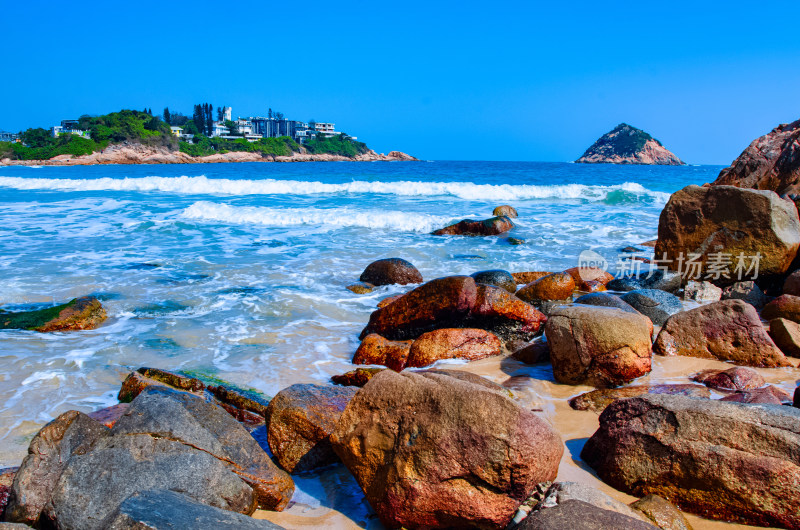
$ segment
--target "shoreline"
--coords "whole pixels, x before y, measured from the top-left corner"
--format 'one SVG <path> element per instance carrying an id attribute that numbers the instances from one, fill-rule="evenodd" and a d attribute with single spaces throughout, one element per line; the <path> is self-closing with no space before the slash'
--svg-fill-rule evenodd
<path id="1" fill-rule="evenodd" d="M 262 155 L 258 153 L 236 151 L 199 157 L 194 157 L 180 151 L 172 151 L 162 148 L 153 148 L 138 144 L 123 144 L 112 145 L 102 151 L 76 157 L 72 155 L 59 155 L 50 159 L 40 160 L 12 160 L 7 158 L 0 160 L 0 167 L 25 166 L 73 166 L 108 165 L 188 164 L 230 163 L 249 162 L 278 162 L 282 163 L 305 162 L 344 162 L 409 161 L 419 161 L 419 159 L 399 151 L 392 151 L 387 154 L 379 153 L 372 150 L 355 157 L 327 154 L 312 154 L 305 152 L 294 152 L 289 156 Z"/>

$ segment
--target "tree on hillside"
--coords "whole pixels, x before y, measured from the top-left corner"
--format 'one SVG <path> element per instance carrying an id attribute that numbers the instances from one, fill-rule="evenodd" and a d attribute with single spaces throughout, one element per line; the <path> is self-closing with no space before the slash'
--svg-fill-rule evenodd
<path id="1" fill-rule="evenodd" d="M 268 111 L 268 119 L 272 119 L 273 117 L 273 112 L 272 108 L 269 108 Z"/>
<path id="2" fill-rule="evenodd" d="M 163 112 L 163 116 L 164 120 L 168 125 L 172 125 L 171 116 L 170 112 L 168 108 L 169 107 L 165 107 Z"/>
<path id="3" fill-rule="evenodd" d="M 206 135 L 211 136 L 213 129 L 213 105 L 207 102 L 205 111 L 205 115 Z"/>
<path id="4" fill-rule="evenodd" d="M 274 115 L 276 120 L 283 120 L 284 118 L 284 114 L 280 112 L 275 112 L 275 114 Z"/>

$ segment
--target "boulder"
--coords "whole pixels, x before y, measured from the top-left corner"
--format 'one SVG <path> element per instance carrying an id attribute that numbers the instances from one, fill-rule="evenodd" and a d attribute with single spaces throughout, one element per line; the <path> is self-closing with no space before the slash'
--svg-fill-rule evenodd
<path id="1" fill-rule="evenodd" d="M 528 302 L 542 300 L 565 300 L 569 298 L 575 289 L 575 282 L 570 274 L 563 272 L 559 273 L 553 273 L 543 277 L 523 287 L 517 292 L 517 296 L 521 299 Z"/>
<path id="2" fill-rule="evenodd" d="M 656 527 L 639 519 L 610 510 L 606 510 L 580 500 L 569 500 L 552 507 L 534 511 L 517 526 L 517 530 L 562 530 L 566 529 L 577 530 L 602 530 L 615 529 L 638 530 L 656 530 Z"/>
<path id="3" fill-rule="evenodd" d="M 793 407 L 798 408 L 800 408 L 800 386 L 798 386 L 795 390 L 793 397 Z"/>
<path id="4" fill-rule="evenodd" d="M 119 404 L 97 410 L 87 414 L 90 418 L 110 429 L 127 411 L 129 404 L 127 403 L 119 403 Z"/>
<path id="5" fill-rule="evenodd" d="M 781 405 L 785 403 L 788 404 L 792 402 L 792 395 L 772 385 L 766 387 L 751 390 L 739 391 L 722 398 L 722 401 L 736 402 L 741 403 L 753 403 Z"/>
<path id="6" fill-rule="evenodd" d="M 505 240 L 508 244 L 516 246 L 516 245 L 520 245 L 525 244 L 525 240 L 513 237 L 509 237 L 505 238 Z"/>
<path id="7" fill-rule="evenodd" d="M 619 296 L 609 293 L 602 292 L 600 293 L 591 293 L 583 295 L 574 300 L 575 304 L 587 305 L 620 309 L 624 311 L 636 314 L 641 314 L 629 304 L 621 299 Z"/>
<path id="8" fill-rule="evenodd" d="M 279 391 L 270 403 L 266 415 L 269 447 L 281 467 L 290 473 L 301 472 L 334 463 L 338 460 L 331 447 L 329 437 L 344 409 L 357 391 L 355 387 L 327 386 L 308 384 L 296 384 Z"/>
<path id="9" fill-rule="evenodd" d="M 14 478 L 4 516 L 5 521 L 33 525 L 38 524 L 42 512 L 52 499 L 52 492 L 65 468 L 73 455 L 82 454 L 92 449 L 99 440 L 108 435 L 109 429 L 80 412 L 68 411 L 46 425 L 35 435 L 30 444 L 28 452 Z"/>
<path id="10" fill-rule="evenodd" d="M 399 258 L 387 258 L 373 262 L 367 266 L 359 278 L 361 282 L 365 282 L 377 286 L 396 284 L 404 285 L 409 284 L 423 283 L 423 278 L 421 274 L 415 266 L 406 260 Z"/>
<path id="11" fill-rule="evenodd" d="M 795 204 L 780 198 L 774 191 L 760 191 L 729 186 L 702 187 L 691 185 L 673 194 L 663 210 L 659 219 L 658 240 L 655 250 L 655 256 L 664 256 L 671 268 L 677 269 L 681 255 L 685 261 L 691 253 L 700 255 L 692 261 L 701 264 L 702 272 L 708 274 L 710 265 L 716 263 L 721 274 L 716 279 L 725 283 L 743 279 L 738 272 L 745 273 L 751 264 L 750 256 L 760 255 L 758 277 L 784 274 L 792 262 L 800 245 L 800 222 Z M 739 254 L 745 256 L 744 269 L 736 270 Z M 715 260 L 714 256 L 727 256 L 727 261 Z"/>
<path id="12" fill-rule="evenodd" d="M 335 384 L 345 386 L 349 386 L 362 387 L 377 373 L 383 370 L 385 368 L 358 368 L 343 374 L 335 375 L 331 377 L 331 381 Z"/>
<path id="13" fill-rule="evenodd" d="M 469 321 L 476 327 L 491 330 L 498 334 L 503 334 L 503 327 L 510 327 L 515 331 L 526 333 L 535 333 L 546 319 L 544 315 L 532 305 L 525 302 L 516 296 L 498 287 L 487 285 L 478 285 L 475 304 L 469 313 Z"/>
<path id="14" fill-rule="evenodd" d="M 514 228 L 514 225 L 510 218 L 503 216 L 499 216 L 477 222 L 468 218 L 457 223 L 432 232 L 432 235 L 454 235 L 477 236 L 492 236 L 504 233 Z"/>
<path id="15" fill-rule="evenodd" d="M 543 362 L 548 362 L 550 358 L 549 344 L 544 341 L 536 341 L 525 345 L 513 351 L 512 356 L 515 360 L 528 364 L 535 364 Z"/>
<path id="16" fill-rule="evenodd" d="M 476 283 L 490 285 L 502 288 L 512 294 L 516 293 L 517 285 L 512 275 L 508 271 L 502 270 L 487 270 L 474 273 L 471 276 Z"/>
<path id="17" fill-rule="evenodd" d="M 510 218 L 517 218 L 518 216 L 516 209 L 508 205 L 502 205 L 494 208 L 492 215 L 496 217 L 504 216 Z"/>
<path id="18" fill-rule="evenodd" d="M 102 528 L 110 530 L 141 530 L 145 529 L 160 530 L 198 530 L 203 529 L 212 530 L 279 530 L 283 528 L 265 520 L 260 520 L 241 514 L 224 510 L 197 502 L 185 495 L 165 489 L 154 489 L 135 494 L 127 498 L 112 515 L 102 524 Z"/>
<path id="19" fill-rule="evenodd" d="M 0 329 L 23 329 L 44 332 L 87 330 L 95 329 L 106 320 L 107 314 L 100 301 L 93 297 L 80 297 L 72 300 L 64 304 L 40 310 L 21 312 L 0 312 Z"/>
<path id="20" fill-rule="evenodd" d="M 669 292 L 675 292 L 680 288 L 682 279 L 680 274 L 676 272 L 668 271 L 659 268 L 637 274 L 630 274 L 615 278 L 608 282 L 606 286 L 610 290 L 626 292 L 641 289 L 656 289 Z"/>
<path id="21" fill-rule="evenodd" d="M 763 367 L 773 367 L 790 366 L 784 355 L 777 347 L 764 329 L 754 307 L 739 300 L 726 300 L 713 303 L 688 311 L 670 317 L 663 326 L 653 346 L 653 352 L 660 355 L 678 355 L 731 361 L 740 365 Z"/>
<path id="22" fill-rule="evenodd" d="M 492 333 L 483 329 L 465 328 L 442 328 L 423 334 L 411 344 L 406 367 L 424 367 L 444 359 L 462 359 L 470 361 L 501 354 L 501 341 Z"/>
<path id="23" fill-rule="evenodd" d="M 624 301 L 629 304 L 635 309 L 650 319 L 654 325 L 658 326 L 664 324 L 670 316 L 675 315 L 683 310 L 682 303 L 678 297 L 670 293 L 661 290 L 653 289 L 638 289 L 628 292 L 620 298 Z"/>
<path id="24" fill-rule="evenodd" d="M 709 390 L 705 386 L 690 384 L 658 384 L 656 385 L 639 385 L 608 389 L 599 389 L 575 396 L 569 400 L 570 406 L 576 410 L 589 410 L 595 412 L 601 412 L 609 405 L 617 400 L 649 394 L 658 394 L 681 395 L 697 398 L 711 398 Z"/>
<path id="25" fill-rule="evenodd" d="M 795 493 L 800 480 L 800 459 L 797 448 L 800 444 L 800 409 L 768 405 L 746 405 L 713 400 L 699 400 L 682 396 L 646 395 L 614 402 L 600 416 L 600 427 L 586 443 L 580 457 L 597 472 L 600 478 L 613 487 L 636 496 L 656 494 L 672 501 L 682 509 L 705 517 L 762 526 L 800 527 L 800 498 Z"/>
<path id="26" fill-rule="evenodd" d="M 735 367 L 725 370 L 718 370 L 712 369 L 704 370 L 695 374 L 690 377 L 691 380 L 696 381 L 716 390 L 733 391 L 749 390 L 764 386 L 766 382 L 762 376 L 757 372 L 749 368 L 741 367 Z"/>
<path id="27" fill-rule="evenodd" d="M 800 323 L 800 296 L 796 296 L 784 294 L 765 305 L 761 313 L 762 318 L 770 321 L 774 319 L 782 318 L 793 322 Z"/>
<path id="28" fill-rule="evenodd" d="M 796 296 L 800 296 L 800 268 L 787 276 L 783 284 L 782 293 Z"/>
<path id="29" fill-rule="evenodd" d="M 398 372 L 405 368 L 410 350 L 411 345 L 411 341 L 390 341 L 375 333 L 371 333 L 364 338 L 356 351 L 352 360 L 353 364 L 358 364 L 379 365 L 386 366 Z"/>
<path id="30" fill-rule="evenodd" d="M 377 307 L 380 308 L 384 307 L 395 301 L 403 296 L 403 294 L 398 294 L 396 295 L 390 296 L 381 300 L 382 301 L 378 302 Z"/>
<path id="31" fill-rule="evenodd" d="M 734 299 L 738 299 L 750 304 L 760 311 L 770 300 L 757 285 L 752 281 L 744 281 L 742 282 L 737 282 L 727 287 L 723 290 L 721 300 Z"/>
<path id="32" fill-rule="evenodd" d="M 769 334 L 780 350 L 786 355 L 798 358 L 800 355 L 800 324 L 783 318 L 778 318 L 770 321 Z"/>
<path id="33" fill-rule="evenodd" d="M 477 287 L 473 279 L 467 276 L 451 276 L 430 281 L 418 287 L 382 308 L 380 308 L 372 313 L 368 324 L 361 334 L 362 339 L 370 333 L 377 333 L 389 339 L 396 340 L 415 338 L 427 331 L 441 327 L 450 327 L 446 323 L 462 321 L 474 306 L 477 298 Z"/>
<path id="34" fill-rule="evenodd" d="M 711 302 L 720 301 L 722 294 L 722 289 L 707 281 L 700 281 L 690 280 L 687 284 L 684 290 L 684 300 L 691 300 L 701 302 Z"/>
<path id="35" fill-rule="evenodd" d="M 571 276 L 576 284 L 580 284 L 583 282 L 598 282 L 603 285 L 606 285 L 615 278 L 604 269 L 596 267 L 573 267 L 563 271 Z"/>
<path id="36" fill-rule="evenodd" d="M 364 282 L 358 282 L 347 286 L 345 288 L 356 294 L 368 294 L 374 290 L 376 286 L 370 283 Z"/>
<path id="37" fill-rule="evenodd" d="M 661 530 L 692 530 L 692 527 L 682 512 L 671 503 L 662 497 L 650 494 L 630 504 L 631 507 L 641 512 L 657 525 Z"/>
<path id="38" fill-rule="evenodd" d="M 547 510 L 571 501 L 579 501 L 587 503 L 597 508 L 614 512 L 633 519 L 649 523 L 649 520 L 638 511 L 595 488 L 585 484 L 576 482 L 556 482 L 549 485 L 543 493 L 538 493 L 544 484 L 537 486 L 537 491 L 533 496 L 540 498 L 534 509 L 538 511 Z"/>
<path id="39" fill-rule="evenodd" d="M 512 277 L 518 286 L 521 285 L 525 285 L 535 281 L 543 277 L 554 273 L 543 271 L 530 271 L 528 272 L 517 272 L 511 273 Z"/>
<path id="40" fill-rule="evenodd" d="M 417 528 L 471 527 L 502 528 L 508 523 L 521 503 L 538 483 L 555 479 L 563 450 L 561 438 L 550 425 L 500 392 L 435 372 L 399 373 L 384 371 L 374 376 L 354 397 L 345 410 L 331 439 L 334 449 L 361 486 L 367 499 L 385 526 Z"/>
<path id="41" fill-rule="evenodd" d="M 545 327 L 555 379 L 565 384 L 588 384 L 599 387 L 620 386 L 651 371 L 651 325 L 646 317 L 611 308 L 580 306 L 558 308 L 552 312 Z"/>

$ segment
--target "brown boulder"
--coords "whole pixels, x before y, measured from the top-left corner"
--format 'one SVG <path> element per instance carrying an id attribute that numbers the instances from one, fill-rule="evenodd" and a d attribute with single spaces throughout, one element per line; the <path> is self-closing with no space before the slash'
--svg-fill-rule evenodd
<path id="1" fill-rule="evenodd" d="M 342 374 L 331 376 L 331 381 L 336 385 L 362 387 L 374 376 L 385 368 L 359 368 Z"/>
<path id="2" fill-rule="evenodd" d="M 457 223 L 432 232 L 432 235 L 454 235 L 477 236 L 492 236 L 504 233 L 514 228 L 514 225 L 510 218 L 503 216 L 500 216 L 480 221 L 476 221 L 468 219 L 463 220 Z"/>
<path id="3" fill-rule="evenodd" d="M 649 394 L 658 394 L 681 395 L 698 398 L 710 398 L 710 391 L 705 387 L 700 385 L 686 384 L 661 384 L 657 385 L 639 385 L 609 389 L 599 389 L 575 396 L 569 400 L 570 406 L 576 410 L 590 410 L 596 412 L 601 412 L 609 405 L 617 400 Z"/>
<path id="4" fill-rule="evenodd" d="M 523 287 L 517 292 L 517 296 L 523 300 L 528 302 L 538 300 L 565 300 L 569 298 L 575 289 L 575 282 L 570 274 L 562 272 L 563 273 L 553 273 L 543 277 Z"/>
<path id="5" fill-rule="evenodd" d="M 535 341 L 518 348 L 513 351 L 512 356 L 514 359 L 527 364 L 535 364 L 549 361 L 550 356 L 549 345 L 547 342 L 541 341 Z"/>
<path id="6" fill-rule="evenodd" d="M 537 510 L 532 513 L 517 526 L 517 530 L 603 530 L 614 529 L 637 530 L 655 530 L 656 527 L 641 520 L 612 510 L 607 510 L 581 500 L 567 500 L 554 506 Z"/>
<path id="7" fill-rule="evenodd" d="M 602 269 L 597 267 L 573 267 L 564 271 L 572 277 L 576 284 L 579 284 L 583 282 L 598 282 L 604 286 L 614 279 L 614 276 Z"/>
<path id="8" fill-rule="evenodd" d="M 732 361 L 736 364 L 763 367 L 791 366 L 784 355 L 777 347 L 764 329 L 754 307 L 740 300 L 725 300 L 673 315 L 664 324 L 653 346 L 653 352 L 660 355 L 679 355 Z"/>
<path id="9" fill-rule="evenodd" d="M 378 301 L 377 307 L 380 308 L 384 307 L 395 301 L 403 296 L 403 294 L 400 294 L 391 296 L 388 297 L 383 299 L 379 302 Z"/>
<path id="10" fill-rule="evenodd" d="M 796 296 L 800 296 L 800 269 L 795 271 L 788 275 L 784 282 L 783 287 L 783 294 L 788 294 Z"/>
<path id="11" fill-rule="evenodd" d="M 407 261 L 400 258 L 388 258 L 374 261 L 366 267 L 359 279 L 363 282 L 376 286 L 395 284 L 405 285 L 408 284 L 423 283 L 423 279 L 422 275 L 414 265 Z"/>
<path id="12" fill-rule="evenodd" d="M 538 331 L 542 323 L 546 321 L 545 315 L 531 305 L 503 289 L 494 286 L 479 284 L 477 288 L 476 302 L 470 313 L 471 320 L 481 327 L 492 327 L 496 325 L 511 323 L 521 323 L 520 332 L 534 332 Z"/>
<path id="13" fill-rule="evenodd" d="M 399 373 L 385 371 L 372 378 L 355 396 L 345 410 L 331 439 L 334 449 L 359 483 L 368 501 L 384 525 L 390 528 L 502 528 L 509 522 L 516 510 L 538 483 L 555 479 L 563 450 L 561 438 L 550 425 L 499 392 L 438 373 Z"/>
<path id="14" fill-rule="evenodd" d="M 358 282 L 353 284 L 347 285 L 345 288 L 356 294 L 367 294 L 371 292 L 375 289 L 375 285 L 365 282 Z"/>
<path id="15" fill-rule="evenodd" d="M 95 329 L 106 320 L 107 316 L 106 312 L 99 300 L 94 297 L 88 296 L 74 299 L 64 304 L 40 310 L 21 312 L 0 312 L 0 329 L 24 329 L 42 332 L 89 330 Z"/>
<path id="16" fill-rule="evenodd" d="M 781 318 L 800 323 L 800 296 L 796 296 L 785 294 L 778 297 L 774 300 L 765 305 L 761 313 L 761 317 L 770 321 L 774 319 Z"/>
<path id="17" fill-rule="evenodd" d="M 492 333 L 481 329 L 461 328 L 442 328 L 423 334 L 412 343 L 408 354 L 407 367 L 424 367 L 443 359 L 455 359 L 476 360 L 500 354 L 501 344 L 499 339 Z"/>
<path id="18" fill-rule="evenodd" d="M 782 199 L 772 191 L 759 191 L 728 186 L 703 187 L 691 185 L 673 194 L 661 213 L 658 230 L 659 237 L 655 250 L 655 256 L 665 256 L 671 269 L 677 269 L 681 258 L 686 259 L 689 254 L 700 254 L 694 263 L 702 263 L 702 273 L 708 273 L 712 254 L 727 256 L 729 263 L 717 262 L 724 273 L 718 281 L 732 283 L 740 276 L 736 269 L 739 254 L 745 255 L 743 275 L 750 264 L 749 256 L 761 255 L 758 267 L 759 277 L 783 274 L 791 264 L 800 245 L 800 223 L 796 207 L 790 202 Z"/>
<path id="19" fill-rule="evenodd" d="M 361 339 L 370 333 L 376 333 L 393 340 L 400 340 L 418 337 L 422 333 L 440 327 L 446 327 L 446 322 L 461 321 L 475 305 L 477 294 L 477 286 L 470 276 L 451 276 L 430 281 L 418 287 L 389 304 L 373 312 L 368 324 L 361 334 Z"/>
<path id="20" fill-rule="evenodd" d="M 630 504 L 631 507 L 641 512 L 651 520 L 662 530 L 692 530 L 692 527 L 682 512 L 667 500 L 660 496 L 650 494 Z"/>
<path id="21" fill-rule="evenodd" d="M 752 403 L 780 405 L 792 402 L 792 395 L 773 385 L 766 386 L 768 387 L 737 392 L 725 397 L 720 401 L 725 401 L 743 403 Z"/>
<path id="22" fill-rule="evenodd" d="M 518 285 L 525 285 L 535 281 L 543 277 L 554 273 L 550 272 L 544 271 L 530 271 L 528 272 L 517 272 L 511 273 L 512 277 Z"/>
<path id="23" fill-rule="evenodd" d="M 794 357 L 800 357 L 800 324 L 783 318 L 778 318 L 770 321 L 769 334 L 780 350 L 786 355 Z"/>
<path id="24" fill-rule="evenodd" d="M 492 215 L 496 217 L 504 216 L 510 218 L 517 218 L 518 216 L 516 209 L 508 205 L 502 205 L 494 208 Z"/>
<path id="25" fill-rule="evenodd" d="M 587 306 L 560 307 L 551 313 L 545 328 L 555 380 L 568 384 L 588 384 L 599 387 L 620 386 L 651 371 L 651 344 L 650 337 L 651 323 L 645 316 L 611 308 Z"/>
<path id="26" fill-rule="evenodd" d="M 375 333 L 371 333 L 363 339 L 352 360 L 353 364 L 383 365 L 399 372 L 405 368 L 411 346 L 411 341 L 390 341 Z"/>
<path id="27" fill-rule="evenodd" d="M 718 390 L 738 391 L 759 388 L 766 384 L 764 379 L 757 371 L 743 367 L 735 367 L 725 370 L 716 370 L 712 369 L 704 370 L 690 377 L 691 380 L 699 382 L 708 387 Z"/>
<path id="28" fill-rule="evenodd" d="M 358 388 L 314 385 L 310 384 L 296 384 L 279 391 L 270 403 L 266 415 L 269 447 L 281 467 L 291 473 L 305 471 L 339 461 L 331 447 L 329 438 L 345 408 L 356 392 Z"/>
<path id="29" fill-rule="evenodd" d="M 681 396 L 647 395 L 614 402 L 600 416 L 600 426 L 583 447 L 581 458 L 596 471 L 603 481 L 615 488 L 635 496 L 656 494 L 668 499 L 682 509 L 705 517 L 761 526 L 800 527 L 800 497 L 796 493 L 800 479 L 800 409 L 765 405 L 746 405 L 715 400 L 700 400 Z"/>

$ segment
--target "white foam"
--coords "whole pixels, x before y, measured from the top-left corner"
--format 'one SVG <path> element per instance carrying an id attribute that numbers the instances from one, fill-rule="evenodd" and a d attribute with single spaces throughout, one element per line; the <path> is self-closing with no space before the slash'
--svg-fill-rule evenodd
<path id="1" fill-rule="evenodd" d="M 578 184 L 554 185 L 508 185 L 479 184 L 468 182 L 428 182 L 408 181 L 386 182 L 355 181 L 344 183 L 325 183 L 317 181 L 279 180 L 272 179 L 254 180 L 210 179 L 204 176 L 159 177 L 150 176 L 141 178 L 53 179 L 13 177 L 0 177 L 0 187 L 27 190 L 160 192 L 183 194 L 242 195 L 307 195 L 330 194 L 384 194 L 400 196 L 453 196 L 468 200 L 505 201 L 531 199 L 585 199 L 593 201 L 603 201 L 610 192 L 620 190 L 650 197 L 665 203 L 670 194 L 648 190 L 638 183 L 629 182 L 608 186 L 594 186 Z"/>
<path id="2" fill-rule="evenodd" d="M 429 232 L 450 223 L 453 218 L 433 215 L 380 210 L 363 210 L 344 207 L 327 209 L 309 208 L 282 208 L 239 206 L 234 206 L 206 201 L 199 201 L 184 209 L 180 216 L 187 219 L 238 224 L 254 224 L 279 227 L 306 225 L 337 227 L 359 227 L 420 232 Z"/>

